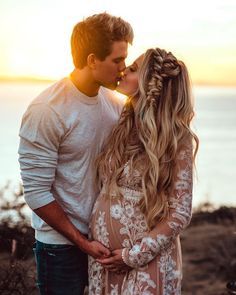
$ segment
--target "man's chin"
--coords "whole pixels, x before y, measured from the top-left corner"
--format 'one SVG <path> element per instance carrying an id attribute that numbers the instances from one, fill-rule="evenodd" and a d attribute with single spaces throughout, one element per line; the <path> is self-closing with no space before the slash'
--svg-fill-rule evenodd
<path id="1" fill-rule="evenodd" d="M 118 85 L 117 86 L 115 90 L 119 93 L 127 96 L 127 92 L 126 94 L 123 89 Z"/>
<path id="2" fill-rule="evenodd" d="M 111 90 L 116 90 L 117 86 L 117 82 L 113 82 L 115 83 L 108 83 L 110 84 L 106 83 L 102 83 L 104 84 L 100 85 Z"/>

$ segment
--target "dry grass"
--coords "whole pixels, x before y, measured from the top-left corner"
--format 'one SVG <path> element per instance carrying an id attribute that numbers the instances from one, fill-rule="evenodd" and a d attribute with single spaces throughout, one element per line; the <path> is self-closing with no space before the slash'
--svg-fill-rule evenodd
<path id="1" fill-rule="evenodd" d="M 228 281 L 236 279 L 236 231 L 234 223 L 230 225 L 208 224 L 203 224 L 201 225 L 189 227 L 184 233 L 182 237 L 183 259 L 184 280 L 183 281 L 183 295 L 219 295 L 228 294 L 226 290 L 226 284 Z"/>
<path id="2" fill-rule="evenodd" d="M 35 270 L 35 263 L 33 258 L 31 257 L 26 260 L 17 260 L 13 263 L 11 260 L 11 256 L 7 253 L 3 253 L 5 254 L 1 254 L 0 263 L 0 295 L 34 295 L 38 294 L 35 284 L 35 279 L 36 275 Z"/>
<path id="3" fill-rule="evenodd" d="M 236 280 L 236 208 L 231 208 L 223 207 L 213 211 L 210 204 L 206 204 L 194 213 L 191 225 L 186 229 L 181 237 L 183 252 L 183 269 L 184 273 L 183 284 L 183 295 L 224 295 L 228 294 L 226 290 L 226 283 L 231 280 Z M 7 201 L 0 206 L 1 212 L 14 209 L 18 215 L 18 221 L 15 225 L 13 218 L 5 218 L 1 220 L 0 227 L 0 295 L 33 295 L 38 294 L 35 285 L 35 276 L 36 278 L 35 264 L 32 251 L 32 245 L 34 240 L 33 231 L 28 225 L 28 221 L 22 213 L 24 207 L 24 203 L 15 201 L 13 207 Z M 23 197 L 20 189 L 15 195 L 15 200 L 19 197 Z M 16 251 L 12 251 L 12 245 L 17 244 Z M 0 190 L 0 200 L 4 192 Z"/>

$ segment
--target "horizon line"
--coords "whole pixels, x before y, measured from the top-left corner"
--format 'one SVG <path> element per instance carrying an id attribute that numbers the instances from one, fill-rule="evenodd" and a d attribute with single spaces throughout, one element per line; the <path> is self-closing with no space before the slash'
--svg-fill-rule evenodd
<path id="1" fill-rule="evenodd" d="M 47 78 L 41 78 L 26 76 L 0 76 L 0 82 L 17 82 L 22 83 L 26 82 L 45 83 L 55 82 L 59 80 L 60 78 L 59 79 Z M 202 86 L 229 87 L 236 87 L 236 84 L 234 83 L 220 83 L 216 81 L 208 82 L 210 81 L 192 81 L 192 85 L 195 86 Z"/>

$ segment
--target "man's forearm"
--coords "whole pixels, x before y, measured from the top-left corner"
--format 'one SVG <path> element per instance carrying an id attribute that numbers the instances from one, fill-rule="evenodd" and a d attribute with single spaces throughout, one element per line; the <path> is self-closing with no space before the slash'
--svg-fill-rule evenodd
<path id="1" fill-rule="evenodd" d="M 60 233 L 73 243 L 79 247 L 83 247 L 83 242 L 87 240 L 72 223 L 67 216 L 59 204 L 55 201 L 52 202 L 33 211 L 50 226 L 54 229 Z"/>
<path id="2" fill-rule="evenodd" d="M 109 256 L 111 252 L 105 246 L 100 243 L 96 241 L 90 241 L 74 226 L 60 206 L 56 201 L 54 201 L 33 211 L 49 225 L 64 236 L 78 247 L 84 252 L 94 257 L 94 258 L 105 257 Z"/>

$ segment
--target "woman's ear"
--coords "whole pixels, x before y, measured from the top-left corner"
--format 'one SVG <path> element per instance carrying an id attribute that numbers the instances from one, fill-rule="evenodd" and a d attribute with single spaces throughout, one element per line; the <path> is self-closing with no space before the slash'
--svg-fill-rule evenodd
<path id="1" fill-rule="evenodd" d="M 97 58 L 96 58 L 95 54 L 92 53 L 88 55 L 87 60 L 87 64 L 89 68 L 93 70 L 96 69 L 96 62 Z"/>

